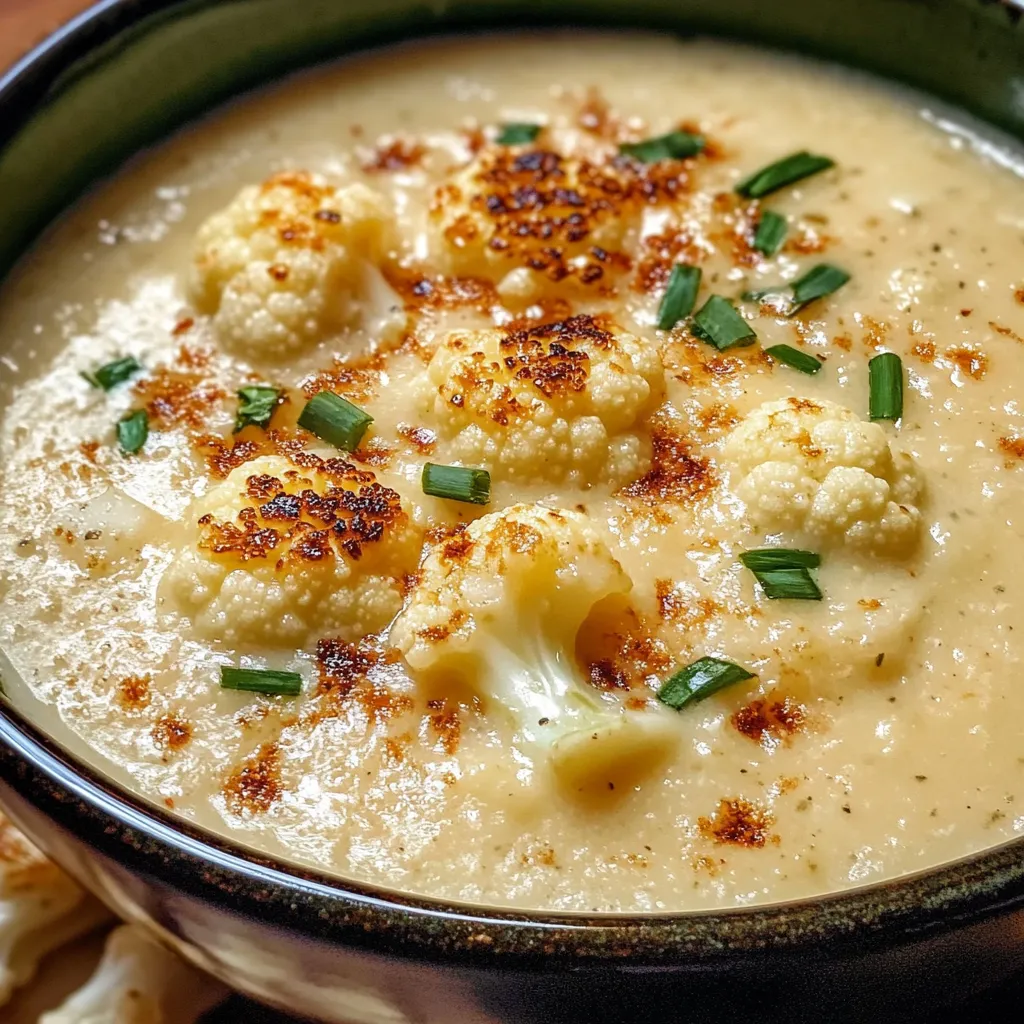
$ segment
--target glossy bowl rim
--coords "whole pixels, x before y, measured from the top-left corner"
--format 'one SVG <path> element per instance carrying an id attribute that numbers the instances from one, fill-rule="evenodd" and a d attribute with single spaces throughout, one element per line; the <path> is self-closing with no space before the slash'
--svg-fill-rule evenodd
<path id="1" fill-rule="evenodd" d="M 914 873 L 789 902 L 705 910 L 587 915 L 581 912 L 524 911 L 458 903 L 349 880 L 262 855 L 237 842 L 190 823 L 123 788 L 49 738 L 10 703 L 0 697 L 0 779 L 37 810 L 103 856 L 200 899 L 245 916 L 270 917 L 269 924 L 336 943 L 427 960 L 449 960 L 454 955 L 467 962 L 549 970 L 560 963 L 628 969 L 665 966 L 702 970 L 776 954 L 816 960 L 889 948 L 1024 907 L 1024 836 Z M 191 6 L 195 0 L 101 0 L 59 28 L 0 75 L 0 109 L 15 107 L 18 113 L 0 126 L 0 148 L 35 116 L 66 68 L 157 13 Z M 1022 0 L 998 0 L 1019 13 Z"/>

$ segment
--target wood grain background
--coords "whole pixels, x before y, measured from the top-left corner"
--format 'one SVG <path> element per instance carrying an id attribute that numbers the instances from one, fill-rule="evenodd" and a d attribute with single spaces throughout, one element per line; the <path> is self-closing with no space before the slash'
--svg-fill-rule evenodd
<path id="1" fill-rule="evenodd" d="M 0 68 L 6 67 L 23 54 L 55 28 L 89 5 L 90 0 L 0 0 Z"/>

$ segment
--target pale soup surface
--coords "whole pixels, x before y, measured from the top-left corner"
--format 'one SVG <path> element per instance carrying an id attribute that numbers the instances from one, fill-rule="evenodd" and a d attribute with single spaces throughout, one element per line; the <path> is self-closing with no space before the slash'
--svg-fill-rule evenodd
<path id="1" fill-rule="evenodd" d="M 449 40 L 370 55 L 284 82 L 221 111 L 141 158 L 80 203 L 34 250 L 0 291 L 0 473 L 0 645 L 26 684 L 5 678 L 9 698 L 78 753 L 159 806 L 259 851 L 341 876 L 449 899 L 536 909 L 646 911 L 723 907 L 803 897 L 917 870 L 1008 840 L 1024 828 L 1024 701 L 1014 607 L 1024 607 L 1024 191 L 1009 154 L 906 97 L 851 75 L 738 47 L 644 36 L 576 35 Z M 767 546 L 815 553 L 821 600 L 771 599 L 738 555 Z M 704 656 L 741 667 L 750 675 L 675 710 L 656 697 L 666 679 Z M 751 172 L 805 149 L 835 163 L 758 199 L 734 191 Z M 870 421 L 868 360 L 884 351 L 902 357 L 903 418 Z M 488 471 L 491 492 L 477 504 L 423 493 L 426 462 Z M 301 694 L 272 695 L 222 688 L 222 666 L 299 673 Z M 823 263 L 846 272 L 799 310 L 784 287 Z M 81 376 L 129 355 L 142 367 L 104 391 Z M 702 268 L 694 304 L 714 321 L 668 315 L 693 278 L 675 265 Z M 787 344 L 820 365 L 811 375 L 765 352 Z M 629 145 L 673 133 L 667 152 Z M 785 239 L 768 240 L 773 215 L 784 218 Z M 352 407 L 374 418 L 359 439 Z"/>

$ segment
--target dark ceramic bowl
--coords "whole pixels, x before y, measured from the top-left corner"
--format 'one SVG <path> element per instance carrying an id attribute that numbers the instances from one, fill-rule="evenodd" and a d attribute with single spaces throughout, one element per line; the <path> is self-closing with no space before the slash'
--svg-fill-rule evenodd
<path id="1" fill-rule="evenodd" d="M 345 1024 L 395 1024 L 728 1019 L 742 1013 L 817 1019 L 901 1015 L 995 981 L 1018 965 L 1024 943 L 1024 839 L 933 871 L 833 896 L 780 906 L 711 913 L 635 917 L 520 914 L 450 905 L 353 884 L 266 861 L 135 799 L 71 757 L 0 700 L 0 799 L 20 826 L 48 853 L 123 916 L 152 926 L 183 955 L 247 994 L 297 1013 Z M 1024 139 L 1024 34 L 1019 6 L 991 0 L 587 0 L 231 0 L 106 0 L 46 42 L 0 81 L 0 273 L 10 267 L 46 223 L 98 175 L 218 101 L 282 72 L 386 40 L 455 29 L 551 23 L 600 24 L 741 36 L 862 66 L 941 96 Z"/>

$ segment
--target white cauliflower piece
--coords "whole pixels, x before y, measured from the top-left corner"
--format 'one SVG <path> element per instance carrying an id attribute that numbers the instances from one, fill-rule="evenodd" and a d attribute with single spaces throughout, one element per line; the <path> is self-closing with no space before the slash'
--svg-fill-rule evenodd
<path id="1" fill-rule="evenodd" d="M 821 543 L 834 543 L 881 555 L 893 556 L 911 551 L 920 536 L 922 517 L 917 505 L 922 487 L 914 462 L 907 454 L 894 453 L 881 426 L 858 418 L 853 412 L 832 402 L 790 398 L 764 403 L 746 416 L 728 437 L 722 454 L 735 471 L 735 491 L 746 504 L 752 524 L 765 531 L 798 531 Z"/>
<path id="2" fill-rule="evenodd" d="M 4 815 L 0 812 L 0 1007 L 9 1000 L 14 990 L 30 981 L 43 957 L 56 948 L 96 928 L 110 916 L 106 909 L 23 837 Z"/>
<path id="3" fill-rule="evenodd" d="M 442 341 L 432 359 L 423 385 L 422 410 L 435 428 L 451 461 L 488 469 L 496 478 L 523 481 L 567 482 L 582 487 L 605 481 L 617 486 L 641 476 L 650 465 L 650 440 L 639 428 L 640 421 L 659 401 L 664 389 L 664 370 L 656 347 L 624 331 L 607 320 L 580 315 L 559 322 L 509 331 L 495 329 L 452 332 Z"/>
<path id="4" fill-rule="evenodd" d="M 191 1024 L 228 995 L 228 989 L 189 966 L 154 940 L 139 926 L 127 925 L 115 929 L 107 939 L 102 960 L 87 983 L 72 994 L 56 1009 L 42 1015 L 38 1024 Z"/>
<path id="5" fill-rule="evenodd" d="M 629 268 L 627 235 L 638 231 L 644 205 L 658 199 L 659 182 L 650 178 L 656 172 L 632 161 L 614 158 L 598 162 L 541 149 L 492 145 L 483 147 L 467 166 L 457 169 L 450 180 L 437 189 L 431 206 L 434 256 L 448 273 L 494 280 L 507 301 L 522 300 L 525 305 L 542 294 L 563 293 L 568 289 L 606 292 L 614 277 Z"/>
<path id="6" fill-rule="evenodd" d="M 276 174 L 262 184 L 245 187 L 228 207 L 210 217 L 198 231 L 191 293 L 198 310 L 211 314 L 216 334 L 226 349 L 246 358 L 282 360 L 358 319 L 361 297 L 373 286 L 371 269 L 385 256 L 389 241 L 390 215 L 383 197 L 360 183 L 337 188 L 319 177 L 301 171 Z"/>
<path id="7" fill-rule="evenodd" d="M 301 466 L 282 456 L 263 456 L 235 469 L 192 506 L 194 546 L 184 549 L 166 571 L 161 584 L 161 598 L 190 620 L 197 635 L 233 646 L 246 645 L 300 647 L 327 633 L 353 639 L 382 628 L 401 607 L 400 579 L 415 568 L 420 554 L 420 534 L 412 525 L 397 493 L 376 481 L 373 473 L 338 458 L 324 460 L 309 454 L 298 456 Z"/>
<path id="8" fill-rule="evenodd" d="M 585 515 L 522 503 L 485 516 L 431 550 L 422 566 L 420 582 L 392 627 L 391 639 L 426 686 L 467 686 L 484 701 L 484 713 L 505 713 L 516 726 L 516 742 L 549 762 L 557 777 L 575 789 L 599 779 L 602 784 L 651 765 L 677 741 L 678 728 L 660 707 L 629 711 L 617 700 L 593 687 L 576 661 L 576 637 L 592 610 L 603 600 L 630 592 L 632 582 Z"/>

